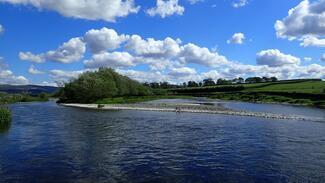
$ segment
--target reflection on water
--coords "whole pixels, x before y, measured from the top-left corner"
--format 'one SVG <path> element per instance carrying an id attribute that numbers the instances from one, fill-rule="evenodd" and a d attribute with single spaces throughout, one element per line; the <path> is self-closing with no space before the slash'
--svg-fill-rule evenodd
<path id="1" fill-rule="evenodd" d="M 62 107 L 50 102 L 47 103 L 17 104 L 12 106 L 13 114 L 13 123 L 9 132 L 0 136 L 0 182 L 169 182 L 325 182 L 325 124 L 305 121 L 265 120 L 267 119 L 204 114 L 183 114 L 137 111 L 107 111 L 87 110 Z"/>

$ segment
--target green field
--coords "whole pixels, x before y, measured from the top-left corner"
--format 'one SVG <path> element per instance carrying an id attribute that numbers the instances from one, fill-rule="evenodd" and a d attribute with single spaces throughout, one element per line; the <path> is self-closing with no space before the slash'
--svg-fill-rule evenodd
<path id="1" fill-rule="evenodd" d="M 206 96 L 212 98 L 226 100 L 231 100 L 252 102 L 275 103 L 285 103 L 294 104 L 315 106 L 320 107 L 325 107 L 325 82 L 318 80 L 292 80 L 290 81 L 283 81 L 263 83 L 249 84 L 223 85 L 212 87 L 191 88 L 179 89 L 173 90 L 174 94 L 178 94 L 183 95 L 185 94 L 199 96 Z"/>
<path id="2" fill-rule="evenodd" d="M 279 82 L 273 83 L 254 84 L 250 84 L 244 85 L 245 89 L 242 91 L 255 92 L 290 92 L 305 93 L 320 94 L 324 94 L 325 92 L 325 82 L 323 81 L 305 81 L 301 82 L 291 82 L 283 83 Z"/>

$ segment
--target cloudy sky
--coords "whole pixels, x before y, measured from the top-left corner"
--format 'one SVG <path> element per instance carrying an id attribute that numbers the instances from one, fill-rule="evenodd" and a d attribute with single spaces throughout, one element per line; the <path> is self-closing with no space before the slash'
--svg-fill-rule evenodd
<path id="1" fill-rule="evenodd" d="M 83 72 L 101 67 L 111 67 L 120 73 L 142 82 L 147 81 L 167 81 L 175 83 L 191 80 L 197 81 L 210 77 L 214 79 L 256 76 L 275 76 L 281 79 L 304 78 L 325 78 L 325 0 L 96 0 L 0 0 L 0 83 L 19 84 L 34 84 L 51 85 L 56 81 L 63 81 L 76 77 Z"/>

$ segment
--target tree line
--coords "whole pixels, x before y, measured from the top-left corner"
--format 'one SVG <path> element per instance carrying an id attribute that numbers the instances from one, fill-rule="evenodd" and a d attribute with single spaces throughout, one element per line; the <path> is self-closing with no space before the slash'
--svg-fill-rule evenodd
<path id="1" fill-rule="evenodd" d="M 169 82 L 145 82 L 144 85 L 151 88 L 158 89 L 174 89 L 178 88 L 197 87 L 205 87 L 221 85 L 232 85 L 236 84 L 255 83 L 275 82 L 279 80 L 275 77 L 250 77 L 245 79 L 240 77 L 230 80 L 225 79 L 221 78 L 216 80 L 214 80 L 211 78 L 204 79 L 204 80 L 199 82 L 193 81 L 184 82 L 184 83 L 178 85 L 167 83 Z"/>

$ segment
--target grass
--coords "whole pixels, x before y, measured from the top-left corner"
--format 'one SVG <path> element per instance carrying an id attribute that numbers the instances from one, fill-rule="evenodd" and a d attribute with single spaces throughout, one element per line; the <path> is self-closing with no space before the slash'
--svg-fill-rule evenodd
<path id="1" fill-rule="evenodd" d="M 129 104 L 134 103 L 145 102 L 154 100 L 165 99 L 178 99 L 193 98 L 190 96 L 182 96 L 164 95 L 159 95 L 157 96 L 147 96 L 137 97 L 121 97 L 111 98 L 107 98 L 100 100 L 97 101 L 96 104 Z"/>
<path id="2" fill-rule="evenodd" d="M 247 84 L 225 85 L 214 86 L 214 88 L 225 88 L 223 89 L 232 88 L 228 86 L 232 86 L 243 87 L 239 90 L 235 91 L 228 90 L 228 91 L 217 90 L 219 89 L 212 90 L 213 87 L 191 88 L 187 88 L 187 90 L 175 90 L 174 92 L 178 94 L 183 94 L 196 95 L 198 96 L 203 94 L 211 98 L 226 100 L 245 101 L 250 102 L 273 103 L 286 103 L 293 104 L 306 105 L 320 107 L 325 108 L 325 82 L 318 80 L 290 80 L 288 81 L 283 81 L 263 83 Z"/>
<path id="3" fill-rule="evenodd" d="M 33 96 L 25 94 L 14 94 L 0 93 L 0 104 L 8 104 L 20 102 L 37 102 L 48 101 L 48 98 L 49 96 L 45 94 L 42 94 L 38 96 Z"/>
<path id="4" fill-rule="evenodd" d="M 310 99 L 306 99 L 300 98 L 302 99 L 297 99 L 289 97 L 277 95 L 271 95 L 260 93 L 250 94 L 252 93 L 219 93 L 212 96 L 210 97 L 215 99 L 230 100 L 239 101 L 252 102 L 271 103 L 280 103 L 297 104 L 302 105 L 317 106 L 322 107 L 322 104 L 318 104 L 319 101 L 314 101 Z"/>
<path id="5" fill-rule="evenodd" d="M 12 118 L 10 110 L 5 108 L 0 108 L 0 132 L 7 131 L 5 130 L 9 129 L 11 122 Z"/>
<path id="6" fill-rule="evenodd" d="M 270 92 L 290 92 L 305 93 L 309 93 L 318 94 L 325 93 L 325 82 L 321 81 L 305 81 L 307 82 L 293 83 L 278 83 L 262 84 L 258 84 L 245 86 L 245 90 L 243 91 L 256 92 L 261 92 L 265 91 Z"/>

